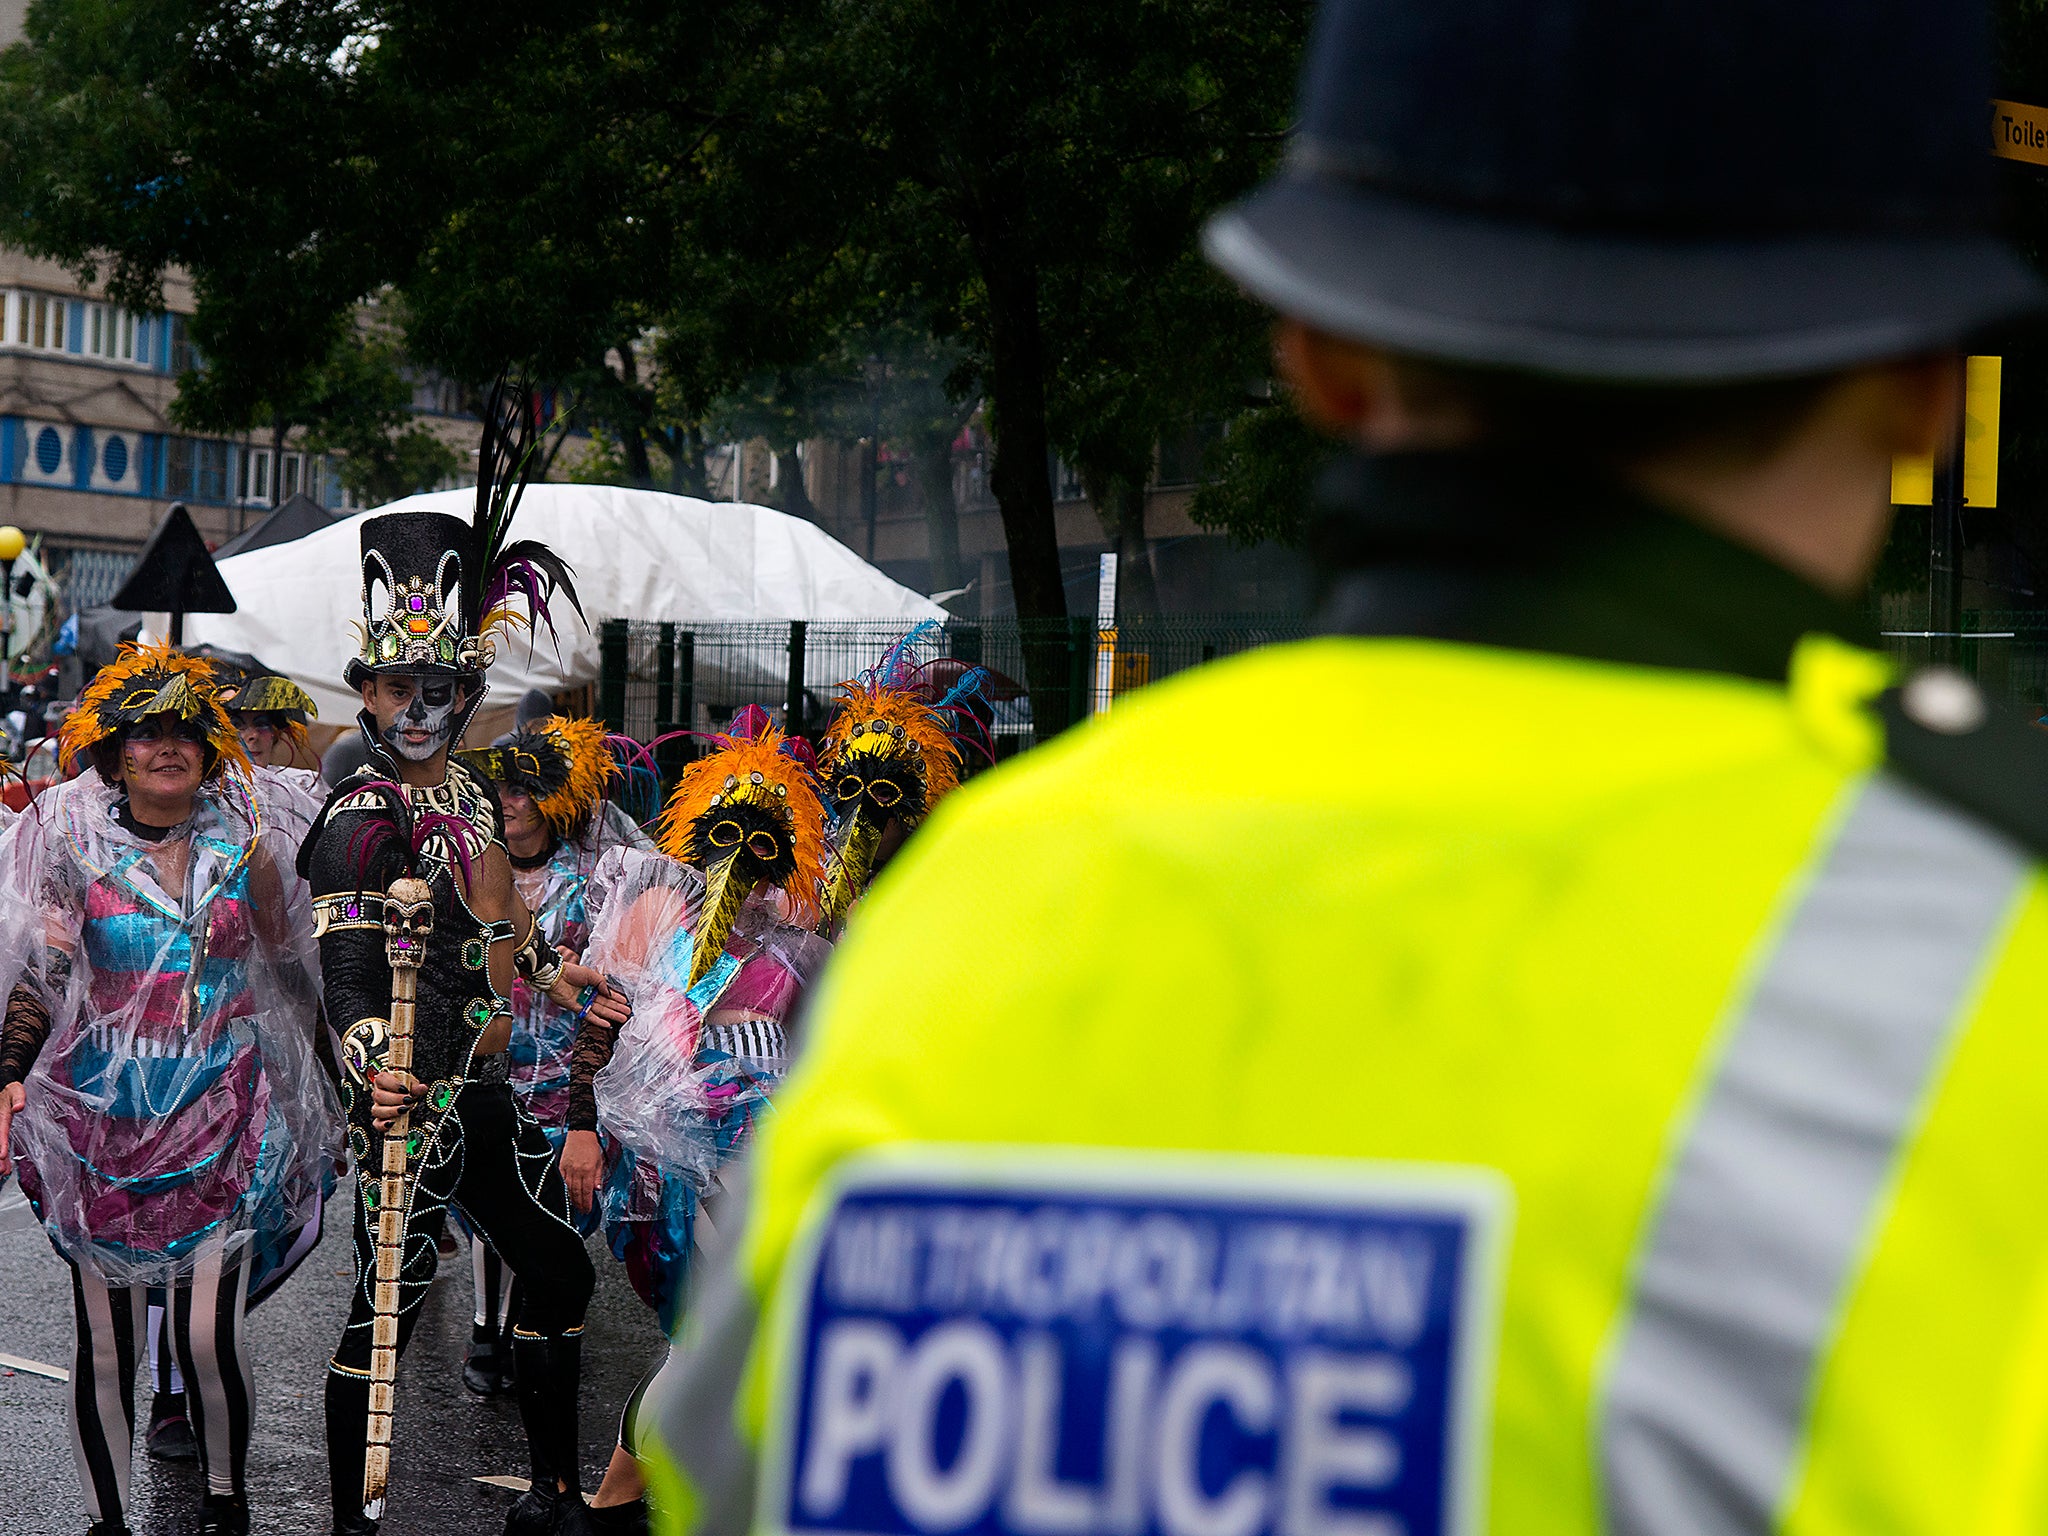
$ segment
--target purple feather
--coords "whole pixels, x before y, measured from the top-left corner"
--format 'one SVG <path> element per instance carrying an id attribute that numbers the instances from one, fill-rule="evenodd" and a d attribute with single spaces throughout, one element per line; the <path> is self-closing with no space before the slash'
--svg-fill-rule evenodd
<path id="1" fill-rule="evenodd" d="M 637 763 L 653 768 L 654 764 L 651 747 L 628 735 L 608 732 L 605 738 L 606 746 L 616 761 L 623 767 L 629 767 Z"/>
<path id="2" fill-rule="evenodd" d="M 474 865 L 466 846 L 466 834 L 471 830 L 468 823 L 458 817 L 438 812 L 419 817 L 413 827 L 410 840 L 413 853 L 417 857 L 431 837 L 438 832 L 452 851 L 461 870 L 465 887 L 474 887 Z"/>
<path id="3" fill-rule="evenodd" d="M 411 819 L 409 803 L 402 788 L 389 780 L 371 779 L 357 786 L 357 792 L 368 792 L 380 802 L 383 814 L 367 814 L 351 835 L 346 856 L 359 881 L 366 880 L 373 861 L 391 843 L 402 839 Z"/>
<path id="4" fill-rule="evenodd" d="M 358 825 L 351 834 L 347 848 L 348 866 L 354 870 L 359 881 L 365 881 L 376 858 L 383 849 L 400 838 L 398 832 L 388 819 L 371 817 Z"/>

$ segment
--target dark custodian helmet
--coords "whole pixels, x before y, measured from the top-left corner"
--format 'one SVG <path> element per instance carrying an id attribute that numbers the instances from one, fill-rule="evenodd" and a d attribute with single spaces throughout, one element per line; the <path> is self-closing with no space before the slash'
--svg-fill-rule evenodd
<path id="1" fill-rule="evenodd" d="M 358 688 L 378 672 L 449 671 L 480 678 L 492 661 L 491 643 L 476 630 L 476 616 L 468 607 L 468 592 L 478 557 L 473 523 L 449 514 L 423 511 L 393 513 L 367 519 L 360 528 L 364 618 L 359 628 L 360 652 L 347 666 L 347 683 Z"/>
<path id="2" fill-rule="evenodd" d="M 1214 262 L 1272 307 L 1333 334 L 1436 360 L 1593 380 L 1703 384 L 1824 372 L 1953 345 L 1973 329 L 2038 304 L 2039 282 L 1996 235 L 1985 5 L 1924 0 L 1756 0 L 1703 6 L 1606 0 L 1324 0 L 1305 64 L 1296 132 L 1286 167 L 1267 186 L 1210 223 L 1205 247 Z"/>

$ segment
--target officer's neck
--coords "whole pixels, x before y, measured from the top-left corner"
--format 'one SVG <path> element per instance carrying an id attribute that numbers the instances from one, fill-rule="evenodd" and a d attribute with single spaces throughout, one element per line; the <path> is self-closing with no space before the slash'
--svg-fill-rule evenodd
<path id="1" fill-rule="evenodd" d="M 1698 441 L 1611 468 L 1633 490 L 1731 543 L 1740 545 L 1839 600 L 1861 593 L 1883 547 L 1891 516 L 1888 476 L 1894 457 L 1927 455 L 1946 445 L 1959 411 L 1961 386 L 1958 358 L 1932 354 L 1841 371 L 1829 379 L 1812 404 L 1760 445 L 1765 428 L 1750 433 L 1703 430 Z M 1457 391 L 1418 387 L 1414 375 L 1383 350 L 1326 336 L 1292 320 L 1280 327 L 1278 357 L 1306 415 L 1371 455 L 1483 448 L 1484 426 L 1478 406 Z"/>
<path id="2" fill-rule="evenodd" d="M 1881 552 L 1893 516 L 1888 482 L 1893 449 L 1884 435 L 1871 429 L 1882 404 L 1867 398 L 1870 375 L 1848 375 L 1829 390 L 1799 427 L 1768 456 L 1721 454 L 1708 450 L 1676 453 L 1629 467 L 1622 476 L 1637 490 L 1717 535 L 1751 550 L 1838 599 L 1850 599 L 1862 592 Z"/>

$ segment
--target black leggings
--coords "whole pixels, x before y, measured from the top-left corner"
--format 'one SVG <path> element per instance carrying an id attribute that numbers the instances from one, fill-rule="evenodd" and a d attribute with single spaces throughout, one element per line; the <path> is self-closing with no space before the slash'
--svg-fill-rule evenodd
<path id="1" fill-rule="evenodd" d="M 453 1205 L 520 1279 L 514 1329 L 531 1337 L 579 1336 L 594 1284 L 594 1271 L 572 1218 L 554 1150 L 538 1124 L 517 1105 L 507 1085 L 471 1083 L 461 1090 L 433 1140 L 420 1151 L 415 1190 L 405 1228 L 399 1299 L 398 1350 L 403 1354 L 438 1265 L 436 1241 Z M 329 1455 L 338 1509 L 360 1489 L 374 1316 L 375 1252 L 363 1202 L 357 1190 L 353 1225 L 357 1275 L 348 1320 L 328 1376 Z M 404 1408 L 401 1396 L 394 1442 L 402 1441 Z M 373 1137 L 369 1163 L 375 1167 L 382 1156 Z"/>
<path id="2" fill-rule="evenodd" d="M 218 1244 L 200 1249 L 191 1281 L 167 1288 L 171 1336 L 187 1390 L 187 1409 L 209 1491 L 223 1495 L 242 1495 L 253 1404 L 253 1379 L 243 1333 L 246 1275 L 240 1262 L 224 1265 Z M 73 1442 L 89 1514 L 94 1521 L 121 1522 L 126 1509 L 134 1431 L 134 1388 L 139 1346 L 145 1343 L 148 1288 L 112 1288 L 75 1264 L 71 1265 L 77 1344 L 70 1391 Z"/>

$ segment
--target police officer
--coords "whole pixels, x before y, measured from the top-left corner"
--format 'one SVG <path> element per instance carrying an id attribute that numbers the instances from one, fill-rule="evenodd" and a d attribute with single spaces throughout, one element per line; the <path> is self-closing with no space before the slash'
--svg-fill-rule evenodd
<path id="1" fill-rule="evenodd" d="M 822 987 L 807 1049 L 752 1169 L 744 1243 L 702 1296 L 683 1365 L 655 1396 L 673 1516 L 706 1529 L 1235 1536 L 1441 1532 L 2025 1531 L 2048 1526 L 2048 1048 L 2037 993 L 2048 959 L 2048 782 L 2039 743 L 1953 673 L 1894 682 L 1858 609 L 1886 528 L 1889 460 L 1937 448 L 1957 409 L 1958 351 L 1971 329 L 2034 304 L 2035 283 L 1989 232 L 1984 37 L 1976 6 L 1909 0 L 1644 5 L 1607 0 L 1327 0 L 1309 53 L 1298 135 L 1282 175 L 1207 232 L 1211 258 L 1281 314 L 1280 359 L 1301 408 L 1359 450 L 1331 480 L 1313 539 L 1332 637 L 1248 655 L 1160 685 L 951 801 L 877 889 Z"/>

